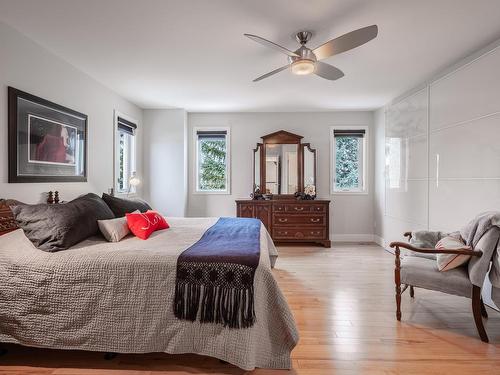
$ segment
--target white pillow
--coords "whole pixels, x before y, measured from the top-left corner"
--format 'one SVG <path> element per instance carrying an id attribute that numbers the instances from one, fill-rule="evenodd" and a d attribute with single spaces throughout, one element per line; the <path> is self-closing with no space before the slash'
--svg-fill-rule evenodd
<path id="1" fill-rule="evenodd" d="M 131 232 L 128 226 L 126 217 L 121 217 L 117 218 L 105 220 L 98 220 L 98 225 L 101 232 L 108 242 L 118 242 Z M 141 211 L 137 210 L 133 213 L 138 213 Z"/>
<path id="2" fill-rule="evenodd" d="M 471 256 L 470 255 L 454 254 L 437 254 L 437 266 L 440 271 L 447 271 L 458 267 L 466 263 L 470 260 Z M 447 236 L 438 241 L 435 246 L 436 249 L 470 249 L 470 246 L 465 246 L 464 242 L 460 239 L 455 237 Z"/>

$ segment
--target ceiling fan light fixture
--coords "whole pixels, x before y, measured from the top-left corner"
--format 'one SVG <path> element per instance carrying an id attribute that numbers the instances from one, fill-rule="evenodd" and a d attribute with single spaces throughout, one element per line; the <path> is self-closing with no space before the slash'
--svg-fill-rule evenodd
<path id="1" fill-rule="evenodd" d="M 293 74 L 300 75 L 308 75 L 314 73 L 315 68 L 315 64 L 313 60 L 303 59 L 302 59 L 294 61 L 291 65 L 291 70 Z"/>

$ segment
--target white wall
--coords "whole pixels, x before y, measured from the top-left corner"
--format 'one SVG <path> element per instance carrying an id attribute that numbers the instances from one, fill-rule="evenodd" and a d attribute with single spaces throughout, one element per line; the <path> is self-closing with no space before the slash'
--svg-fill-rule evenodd
<path id="1" fill-rule="evenodd" d="M 167 216 L 175 216 L 180 217 L 185 216 L 187 200 L 187 115 L 184 109 L 161 109 L 159 110 L 144 110 L 144 118 L 143 122 L 144 134 L 144 175 L 146 190 L 143 194 L 155 209 Z"/>
<path id="2" fill-rule="evenodd" d="M 373 125 L 373 112 L 325 112 L 323 113 L 188 113 L 189 167 L 189 187 L 188 216 L 234 216 L 236 212 L 235 199 L 248 197 L 252 190 L 252 150 L 263 135 L 280 130 L 284 130 L 304 136 L 303 142 L 310 142 L 312 147 L 317 149 L 318 158 L 317 187 L 318 197 L 332 200 L 331 209 L 331 230 L 333 240 L 373 240 L 373 155 L 372 139 L 370 135 L 369 150 L 370 155 L 368 195 L 330 195 L 330 145 L 329 132 L 332 125 Z M 231 195 L 211 195 L 194 193 L 193 139 L 193 127 L 209 127 L 212 126 L 227 126 L 231 128 Z"/>
<path id="3" fill-rule="evenodd" d="M 74 67 L 57 57 L 7 25 L 0 23 L 0 172 L 0 197 L 14 198 L 31 203 L 45 200 L 43 193 L 52 190 L 58 190 L 62 199 L 69 200 L 83 193 L 92 192 L 99 193 L 106 192 L 109 187 L 113 186 L 113 145 L 114 109 L 139 120 L 137 169 L 140 176 L 142 167 L 141 152 L 141 132 L 142 110 L 119 96 Z M 88 183 L 28 183 L 8 184 L 7 89 L 8 85 L 78 111 L 88 115 Z"/>

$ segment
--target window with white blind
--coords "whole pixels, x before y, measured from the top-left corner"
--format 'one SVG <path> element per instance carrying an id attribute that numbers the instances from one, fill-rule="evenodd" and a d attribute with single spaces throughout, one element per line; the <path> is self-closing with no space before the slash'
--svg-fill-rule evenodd
<path id="1" fill-rule="evenodd" d="M 135 139 L 137 128 L 136 122 L 125 118 L 121 115 L 117 115 L 115 118 L 116 124 L 115 147 L 115 189 L 116 193 L 123 193 L 127 194 L 131 193 L 135 193 L 135 186 L 130 185 L 130 179 L 135 176 L 136 170 L 136 160 Z"/>
<path id="2" fill-rule="evenodd" d="M 229 165 L 230 155 L 229 128 L 194 128 L 195 167 L 196 193 L 230 194 L 230 180 Z"/>
<path id="3" fill-rule="evenodd" d="M 352 194 L 367 193 L 367 138 L 368 128 L 365 126 L 335 126 L 331 128 L 331 157 L 332 161 L 331 166 L 331 193 L 334 194 L 348 193 Z"/>

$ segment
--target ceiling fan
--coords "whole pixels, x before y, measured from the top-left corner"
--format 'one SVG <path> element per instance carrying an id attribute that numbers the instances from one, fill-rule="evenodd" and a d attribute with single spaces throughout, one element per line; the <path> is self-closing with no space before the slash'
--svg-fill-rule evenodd
<path id="1" fill-rule="evenodd" d="M 301 31 L 296 34 L 296 39 L 301 45 L 297 50 L 292 51 L 275 43 L 258 36 L 250 34 L 243 34 L 252 40 L 281 52 L 288 56 L 288 64 L 256 78 L 252 82 L 256 82 L 280 72 L 290 67 L 292 72 L 297 75 L 307 75 L 313 73 L 327 80 L 337 80 L 345 75 L 340 69 L 320 61 L 334 55 L 339 54 L 362 45 L 375 38 L 378 33 L 378 29 L 377 25 L 372 25 L 345 34 L 329 41 L 313 49 L 306 48 L 306 43 L 310 40 L 312 33 L 308 31 Z"/>

